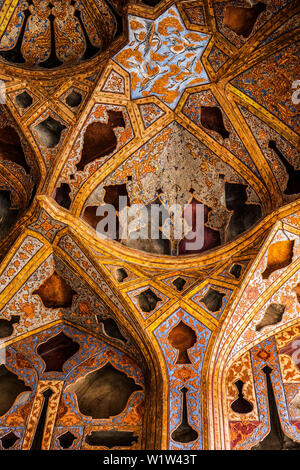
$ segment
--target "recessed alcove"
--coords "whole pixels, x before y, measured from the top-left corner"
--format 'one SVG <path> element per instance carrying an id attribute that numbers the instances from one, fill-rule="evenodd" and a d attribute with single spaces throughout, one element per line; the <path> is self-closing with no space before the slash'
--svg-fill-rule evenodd
<path id="1" fill-rule="evenodd" d="M 92 417 L 94 419 L 103 419 L 118 415 L 124 410 L 131 395 L 136 391 L 142 390 L 141 386 L 136 384 L 134 380 L 123 372 L 115 368 L 109 361 L 105 366 L 88 374 L 84 377 L 78 379 L 75 383 L 68 387 L 68 391 L 72 391 L 76 394 L 79 410 L 83 415 Z"/>
<path id="2" fill-rule="evenodd" d="M 45 120 L 36 125 L 34 128 L 38 135 L 39 139 L 43 146 L 47 148 L 53 148 L 57 146 L 60 141 L 63 130 L 67 127 L 57 120 L 50 116 L 48 116 Z"/>

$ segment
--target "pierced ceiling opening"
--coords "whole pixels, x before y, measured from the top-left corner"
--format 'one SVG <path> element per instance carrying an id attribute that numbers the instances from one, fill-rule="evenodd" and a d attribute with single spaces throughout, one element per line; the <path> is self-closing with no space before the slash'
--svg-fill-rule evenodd
<path id="1" fill-rule="evenodd" d="M 0 449 L 211 449 L 292 448 L 299 445 L 299 363 L 294 360 L 299 347 L 299 253 L 300 140 L 299 135 L 299 6 L 297 0 L 123 0 L 22 0 L 0 1 L 0 338 L 8 352 L 5 364 L 0 364 L 0 390 L 5 389 L 0 420 Z M 105 216 L 113 209 L 115 227 L 110 232 Z M 127 217 L 131 209 L 141 207 L 137 222 Z M 53 410 L 42 422 L 41 403 Z M 177 237 L 174 206 L 183 230 Z M 196 214 L 201 214 L 203 224 L 197 225 Z M 192 244 L 203 235 L 203 245 Z M 151 238 L 152 225 L 158 229 Z"/>

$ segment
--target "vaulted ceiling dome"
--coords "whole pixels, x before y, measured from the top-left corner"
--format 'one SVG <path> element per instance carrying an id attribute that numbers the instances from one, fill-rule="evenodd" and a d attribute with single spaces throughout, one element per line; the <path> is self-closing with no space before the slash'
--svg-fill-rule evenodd
<path id="1" fill-rule="evenodd" d="M 123 17 L 125 17 L 125 10 L 126 0 L 119 1 L 113 0 L 97 0 L 93 2 L 72 0 L 51 1 L 43 0 L 20 0 L 13 11 L 0 43 L 0 58 L 6 62 L 18 66 L 43 69 L 53 69 L 68 65 L 73 65 L 91 59 L 107 49 L 123 33 Z"/>

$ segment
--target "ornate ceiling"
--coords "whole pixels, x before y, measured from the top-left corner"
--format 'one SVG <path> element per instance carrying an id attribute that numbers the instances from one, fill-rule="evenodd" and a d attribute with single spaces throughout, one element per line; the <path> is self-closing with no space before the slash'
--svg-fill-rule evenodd
<path id="1" fill-rule="evenodd" d="M 277 0 L 256 3 L 244 0 L 214 1 L 135 0 L 119 2 L 113 0 L 9 1 L 0 1 L 0 99 L 0 332 L 3 319 L 3 345 L 9 349 L 8 369 L 18 376 L 21 361 L 27 361 L 24 392 L 29 400 L 9 408 L 0 417 L 0 440 L 13 431 L 18 438 L 11 447 L 27 449 L 35 442 L 34 430 L 43 393 L 51 380 L 55 412 L 45 428 L 43 448 L 62 448 L 59 438 L 72 431 L 73 440 L 69 448 L 103 448 L 103 437 L 92 433 L 113 427 L 135 434 L 131 448 L 213 449 L 252 448 L 266 436 L 268 427 L 267 406 L 258 387 L 265 362 L 275 372 L 282 406 L 279 410 L 284 432 L 293 440 L 299 441 L 300 410 L 292 407 L 300 381 L 299 368 L 289 357 L 289 344 L 299 336 L 299 199 L 300 187 L 298 70 L 299 6 L 296 1 Z M 119 227 L 123 220 L 117 202 L 119 196 L 125 196 L 129 205 L 143 204 L 149 212 L 153 203 L 163 204 L 166 219 L 173 203 L 179 205 L 188 228 L 181 239 L 135 240 L 122 238 L 120 229 L 115 240 L 97 237 L 98 206 L 115 205 Z M 124 382 L 132 397 L 118 418 L 94 416 L 94 406 L 82 392 L 80 379 L 90 372 L 94 388 L 108 375 Z M 194 230 L 192 214 L 184 209 L 189 202 L 193 212 L 200 203 L 205 206 L 204 246 L 189 252 L 186 244 L 190 230 Z M 56 369 L 45 361 L 54 337 L 76 352 Z M 180 405 L 188 398 L 191 435 L 184 440 L 179 431 Z M 245 397 L 253 406 L 246 416 L 233 405 L 239 380 L 243 380 Z M 86 336 L 93 342 L 90 352 L 85 347 Z M 96 349 L 103 352 L 92 360 Z M 34 425 L 26 427 L 27 416 Z M 37 354 L 42 344 L 46 352 Z"/>

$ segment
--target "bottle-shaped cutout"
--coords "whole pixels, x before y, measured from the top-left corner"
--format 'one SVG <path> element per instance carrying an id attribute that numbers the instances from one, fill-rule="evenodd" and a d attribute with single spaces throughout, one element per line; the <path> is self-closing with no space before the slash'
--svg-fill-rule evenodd
<path id="1" fill-rule="evenodd" d="M 45 427 L 47 419 L 47 415 L 50 397 L 55 393 L 49 388 L 42 393 L 43 397 L 43 404 L 42 408 L 36 428 L 33 440 L 31 446 L 31 450 L 43 450 L 42 447 Z"/>
<path id="2" fill-rule="evenodd" d="M 184 386 L 179 390 L 182 394 L 182 404 L 181 417 L 181 421 L 178 427 L 172 432 L 171 437 L 174 441 L 182 443 L 186 443 L 194 441 L 198 438 L 198 432 L 189 424 L 188 417 L 188 409 L 187 398 L 188 388 Z"/>
<path id="3" fill-rule="evenodd" d="M 244 398 L 244 395 L 242 391 L 243 390 L 244 382 L 241 380 L 237 380 L 234 384 L 236 387 L 238 391 L 238 398 L 231 404 L 231 408 L 234 412 L 242 414 L 250 413 L 253 409 L 253 405 L 249 401 Z"/>
<path id="4" fill-rule="evenodd" d="M 275 396 L 271 378 L 272 368 L 266 365 L 262 370 L 265 375 L 265 379 L 266 383 L 267 391 L 269 414 L 270 429 L 269 433 L 265 436 L 263 440 L 259 442 L 256 446 L 252 447 L 252 450 L 300 450 L 300 443 L 294 441 L 288 436 L 283 431 L 279 415 Z"/>
<path id="5" fill-rule="evenodd" d="M 168 336 L 168 340 L 173 347 L 178 350 L 178 354 L 176 364 L 189 364 L 191 363 L 190 359 L 188 355 L 188 350 L 197 342 L 197 337 L 195 331 L 189 326 L 182 321 L 172 329 Z"/>

